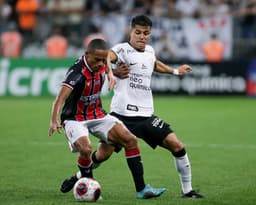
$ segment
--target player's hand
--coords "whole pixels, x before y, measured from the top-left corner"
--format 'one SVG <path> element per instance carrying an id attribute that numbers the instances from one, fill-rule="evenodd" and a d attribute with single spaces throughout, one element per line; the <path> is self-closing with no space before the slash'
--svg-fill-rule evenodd
<path id="1" fill-rule="evenodd" d="M 51 121 L 50 126 L 48 133 L 49 136 L 52 136 L 55 131 L 56 129 L 57 131 L 60 135 L 62 128 L 62 126 L 58 123 L 60 122 L 52 122 Z"/>
<path id="2" fill-rule="evenodd" d="M 178 68 L 179 72 L 179 75 L 183 75 L 187 73 L 187 72 L 191 72 L 192 70 L 192 69 L 189 65 L 185 64 L 183 65 Z"/>
<path id="3" fill-rule="evenodd" d="M 113 69 L 113 72 L 115 76 L 119 78 L 124 79 L 129 77 L 129 74 L 130 70 L 128 65 L 124 63 L 122 63 L 118 65 L 116 69 Z"/>

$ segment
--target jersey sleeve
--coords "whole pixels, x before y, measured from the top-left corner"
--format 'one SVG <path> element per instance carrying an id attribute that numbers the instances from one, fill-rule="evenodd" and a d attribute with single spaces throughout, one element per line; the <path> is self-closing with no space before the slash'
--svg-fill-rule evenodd
<path id="1" fill-rule="evenodd" d="M 146 48 L 147 50 L 148 48 L 149 52 L 151 52 L 153 55 L 153 60 L 155 63 L 156 59 L 157 61 L 155 51 L 153 47 L 151 45 L 147 45 Z"/>
<path id="2" fill-rule="evenodd" d="M 124 62 L 125 62 L 124 56 L 125 48 L 124 50 L 124 45 L 122 44 L 118 44 L 111 48 L 111 50 L 116 54 L 117 58 L 117 61 L 113 63 L 118 64 Z"/>
<path id="3" fill-rule="evenodd" d="M 66 86 L 72 89 L 77 85 L 78 85 L 82 77 L 82 71 L 81 73 L 82 69 L 81 62 L 77 62 L 79 63 L 76 63 L 70 67 L 70 68 L 67 72 L 65 78 L 62 82 L 62 86 Z"/>

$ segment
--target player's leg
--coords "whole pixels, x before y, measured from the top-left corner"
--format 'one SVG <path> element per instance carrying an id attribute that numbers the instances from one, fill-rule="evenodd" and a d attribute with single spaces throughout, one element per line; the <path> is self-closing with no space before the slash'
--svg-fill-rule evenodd
<path id="1" fill-rule="evenodd" d="M 93 177 L 92 168 L 92 163 L 91 156 L 92 148 L 91 143 L 88 136 L 89 134 L 87 128 L 83 127 L 84 126 L 80 123 L 75 121 L 66 121 L 65 124 L 65 133 L 69 142 L 70 147 L 72 152 L 79 152 L 79 155 L 77 160 L 77 164 L 80 171 L 80 175 L 83 177 L 88 177 L 92 178 Z M 61 190 L 64 194 L 65 193 L 71 190 L 78 179 L 79 178 L 75 175 L 74 175 L 64 181 L 61 186 Z"/>
<path id="2" fill-rule="evenodd" d="M 108 144 L 104 142 L 99 142 L 97 149 L 97 150 L 92 153 L 91 158 L 93 163 L 92 167 L 93 169 L 98 168 L 99 165 L 103 162 L 107 160 L 112 154 L 115 150 L 115 146 L 111 144 Z"/>
<path id="3" fill-rule="evenodd" d="M 191 165 L 187 154 L 184 146 L 182 142 L 178 140 L 177 135 L 173 132 L 171 133 L 170 133 L 165 137 L 160 145 L 161 146 L 171 151 L 174 158 L 176 168 L 179 174 L 180 181 L 181 183 L 182 193 L 182 197 L 187 198 L 202 198 L 203 196 L 195 192 L 192 188 L 192 182 Z"/>
<path id="4" fill-rule="evenodd" d="M 175 162 L 180 179 L 182 190 L 183 196 L 188 197 L 200 198 L 201 195 L 197 194 L 192 190 L 191 179 L 191 168 L 189 160 L 186 151 L 182 142 L 178 140 L 175 134 L 168 123 L 165 122 L 161 119 L 156 116 L 152 116 L 145 119 L 140 118 L 140 121 L 132 121 L 127 118 L 126 117 L 124 121 L 128 128 L 137 136 L 141 138 L 149 145 L 154 149 L 159 145 L 164 148 L 170 151 L 174 157 Z"/>
<path id="5" fill-rule="evenodd" d="M 77 163 L 79 170 L 80 171 L 76 174 L 66 179 L 62 182 L 60 190 L 64 193 L 69 192 L 74 186 L 78 179 L 82 177 L 86 177 L 93 178 L 92 167 L 92 163 L 91 156 L 90 158 L 92 147 L 91 149 L 91 144 L 88 137 L 85 136 L 80 138 L 73 144 L 75 145 L 77 150 L 79 151 L 80 155 L 78 156 Z"/>
<path id="6" fill-rule="evenodd" d="M 88 137 L 86 136 L 79 138 L 75 143 L 75 145 L 79 151 L 80 154 L 77 161 L 79 170 L 80 170 L 82 177 L 86 177 L 93 178 L 92 169 L 92 163 L 91 156 L 92 148 L 91 143 Z"/>
<path id="7" fill-rule="evenodd" d="M 131 133 L 123 124 L 119 123 L 117 123 L 117 124 L 113 126 L 111 130 L 109 132 L 109 140 L 110 140 L 123 146 L 125 150 L 125 155 L 127 160 L 128 166 L 132 174 L 135 185 L 135 186 L 137 193 L 137 197 L 142 199 L 145 198 L 157 197 L 164 193 L 167 189 L 163 188 L 156 189 L 148 185 L 145 185 L 143 174 L 144 174 L 143 170 L 143 166 L 141 162 L 140 150 L 138 148 L 136 136 Z"/>

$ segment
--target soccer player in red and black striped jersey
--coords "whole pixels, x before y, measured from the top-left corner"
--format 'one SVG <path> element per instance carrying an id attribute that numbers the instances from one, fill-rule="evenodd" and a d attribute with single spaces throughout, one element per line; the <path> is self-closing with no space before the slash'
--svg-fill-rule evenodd
<path id="1" fill-rule="evenodd" d="M 66 75 L 66 79 L 62 83 L 61 88 L 53 104 L 49 133 L 50 137 L 56 129 L 60 133 L 63 126 L 72 152 L 78 151 L 79 155 L 77 162 L 81 175 L 82 176 L 73 176 L 64 183 L 61 188 L 61 192 L 67 192 L 71 190 L 79 177 L 93 177 L 91 156 L 92 148 L 91 142 L 89 138 L 89 132 L 97 137 L 106 144 L 118 143 L 125 148 L 125 154 L 129 168 L 132 174 L 137 192 L 142 192 L 144 198 L 156 197 L 165 192 L 166 188 L 161 188 L 157 189 L 145 184 L 143 176 L 143 167 L 141 162 L 140 151 L 137 144 L 136 136 L 131 133 L 124 125 L 121 121 L 105 112 L 102 106 L 100 94 L 104 81 L 106 72 L 109 80 L 111 90 L 115 83 L 112 71 L 106 64 L 109 52 L 106 45 L 105 41 L 101 39 L 96 39 L 91 41 L 85 54 L 71 66 Z M 60 114 L 61 123 L 57 120 Z"/>

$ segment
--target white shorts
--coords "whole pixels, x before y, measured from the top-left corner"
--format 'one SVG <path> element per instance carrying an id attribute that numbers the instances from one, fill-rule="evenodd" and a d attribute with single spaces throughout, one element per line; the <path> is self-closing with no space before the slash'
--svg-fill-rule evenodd
<path id="1" fill-rule="evenodd" d="M 71 152 L 77 152 L 78 150 L 74 143 L 80 138 L 83 137 L 89 137 L 89 133 L 90 133 L 97 137 L 108 144 L 112 144 L 108 139 L 108 133 L 111 128 L 117 123 L 122 123 L 120 120 L 115 117 L 108 114 L 104 118 L 91 120 L 83 121 L 66 120 L 64 121 L 64 125 L 65 133 L 69 143 L 69 146 L 71 150 Z"/>

